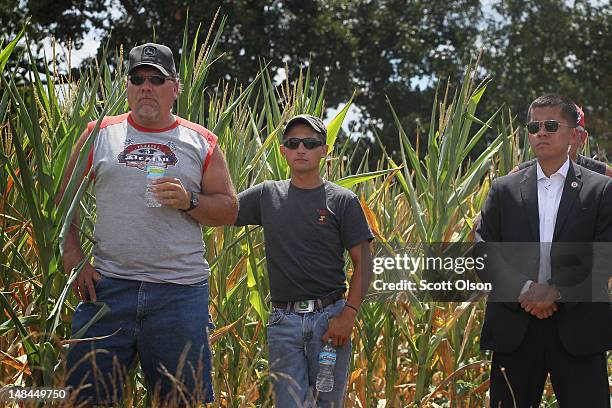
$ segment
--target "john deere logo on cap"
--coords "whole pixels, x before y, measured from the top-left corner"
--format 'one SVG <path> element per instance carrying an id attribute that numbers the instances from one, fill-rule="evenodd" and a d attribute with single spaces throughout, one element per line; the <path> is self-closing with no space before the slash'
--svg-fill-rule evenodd
<path id="1" fill-rule="evenodd" d="M 143 56 L 146 57 L 155 58 L 157 53 L 156 47 L 148 46 L 143 48 Z"/>

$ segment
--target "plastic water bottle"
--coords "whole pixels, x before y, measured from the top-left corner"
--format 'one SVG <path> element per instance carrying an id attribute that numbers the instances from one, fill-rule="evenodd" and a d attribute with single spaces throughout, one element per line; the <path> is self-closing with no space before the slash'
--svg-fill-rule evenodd
<path id="1" fill-rule="evenodd" d="M 332 392 L 334 385 L 334 372 L 336 361 L 336 350 L 333 346 L 330 339 L 327 344 L 324 346 L 319 355 L 319 369 L 316 381 L 316 389 L 320 392 Z"/>
<path id="2" fill-rule="evenodd" d="M 156 152 L 153 157 L 148 160 L 146 167 L 146 182 L 147 188 L 145 192 L 145 203 L 147 207 L 161 207 L 161 203 L 157 199 L 152 191 L 148 190 L 153 186 L 152 182 L 157 179 L 165 176 L 166 167 L 162 159 L 162 154 Z"/>

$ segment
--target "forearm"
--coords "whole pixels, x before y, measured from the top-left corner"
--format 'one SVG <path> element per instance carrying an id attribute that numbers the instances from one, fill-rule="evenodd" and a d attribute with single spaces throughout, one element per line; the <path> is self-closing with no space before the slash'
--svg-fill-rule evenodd
<path id="1" fill-rule="evenodd" d="M 347 297 L 347 304 L 357 309 L 358 309 L 365 297 L 370 286 L 372 274 L 372 263 L 368 244 L 364 244 L 365 249 L 362 255 L 358 261 L 354 261 L 354 271 L 349 286 L 349 291 Z"/>
<path id="2" fill-rule="evenodd" d="M 235 221 L 238 211 L 238 201 L 235 195 L 216 193 L 213 194 L 198 194 L 199 202 L 198 207 L 188 212 L 188 214 L 202 225 L 209 226 L 231 225 Z"/>
<path id="3" fill-rule="evenodd" d="M 80 261 L 84 258 L 84 253 L 83 253 L 77 228 L 73 220 L 73 224 L 70 227 L 67 234 L 64 242 L 64 246 L 62 256 L 65 273 L 70 273 L 71 270 L 78 265 Z"/>
<path id="4" fill-rule="evenodd" d="M 352 278 L 349 285 L 349 291 L 347 297 L 346 304 L 347 304 L 359 310 L 359 308 L 365 297 L 365 294 L 362 288 L 363 284 L 360 268 L 355 268 Z"/>

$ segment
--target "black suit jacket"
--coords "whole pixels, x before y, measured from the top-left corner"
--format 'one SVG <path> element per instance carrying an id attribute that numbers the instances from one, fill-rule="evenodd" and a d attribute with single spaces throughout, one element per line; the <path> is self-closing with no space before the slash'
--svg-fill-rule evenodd
<path id="1" fill-rule="evenodd" d="M 567 250 L 568 244 L 560 243 L 573 242 L 568 246 L 575 247 L 571 254 L 551 249 L 552 282 L 560 289 L 562 296 L 555 318 L 556 325 L 562 342 L 567 351 L 575 355 L 585 355 L 612 349 L 612 311 L 609 299 L 604 302 L 567 302 L 562 298 L 571 299 L 572 295 L 571 288 L 583 279 L 585 270 L 591 271 L 593 245 L 603 245 L 607 242 L 612 242 L 612 179 L 596 173 L 570 162 L 558 211 L 552 243 Z M 503 300 L 500 291 L 516 300 L 527 279 L 537 281 L 539 262 L 539 245 L 525 244 L 531 242 L 539 242 L 539 219 L 536 165 L 493 180 L 476 232 L 483 241 L 493 243 L 500 242 L 505 252 L 510 248 L 511 256 L 497 254 L 503 264 L 497 263 L 495 269 L 487 268 L 479 274 L 482 280 L 492 282 L 494 289 L 487 302 L 481 338 L 481 348 L 501 352 L 512 352 L 520 345 L 526 331 L 530 317 L 516 301 L 508 302 L 495 301 L 496 297 Z M 606 271 L 598 286 L 607 298 L 606 282 L 610 271 Z M 610 248 L 605 248 L 607 257 L 612 255 Z"/>

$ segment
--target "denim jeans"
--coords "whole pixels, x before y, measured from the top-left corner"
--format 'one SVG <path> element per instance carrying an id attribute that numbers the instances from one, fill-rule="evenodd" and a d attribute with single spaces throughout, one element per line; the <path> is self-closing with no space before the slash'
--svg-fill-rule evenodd
<path id="1" fill-rule="evenodd" d="M 211 379 L 211 356 L 208 332 L 209 317 L 208 310 L 208 281 L 192 285 L 185 285 L 152 283 L 103 277 L 95 286 L 98 302 L 80 302 L 76 309 L 72 321 L 73 336 L 91 320 L 104 304 L 110 308 L 109 312 L 93 323 L 81 337 L 85 339 L 96 338 L 71 345 L 67 357 L 67 385 L 77 392 L 76 401 L 88 401 L 92 404 L 116 404 L 120 401 L 128 373 L 139 359 L 148 391 L 153 402 L 162 403 L 166 401 L 172 406 L 191 405 L 194 400 L 212 402 L 213 398 Z M 177 386 L 173 379 L 178 379 L 181 383 Z"/>
<path id="2" fill-rule="evenodd" d="M 267 328 L 269 360 L 269 369 L 272 382 L 275 404 L 278 408 L 293 407 L 325 407 L 342 408 L 346 389 L 349 363 L 351 354 L 351 347 L 350 342 L 336 350 L 337 358 L 334 374 L 334 389 L 330 392 L 317 392 L 315 387 L 318 370 L 318 356 L 323 346 L 322 338 L 328 327 L 329 318 L 339 315 L 346 301 L 342 299 L 320 311 L 309 313 L 300 313 L 288 312 L 283 309 L 273 308 L 270 315 Z"/>

